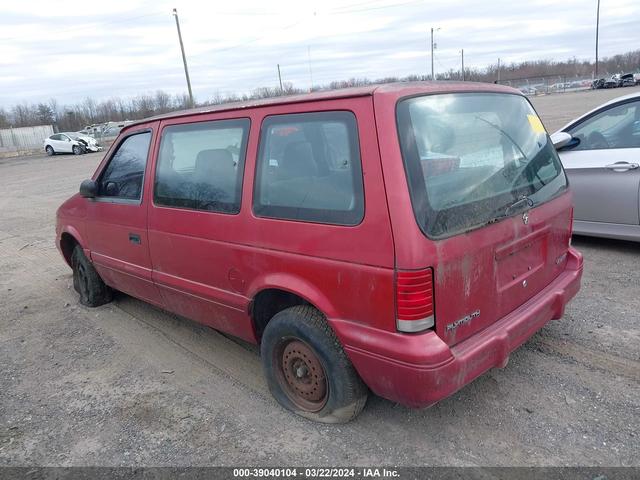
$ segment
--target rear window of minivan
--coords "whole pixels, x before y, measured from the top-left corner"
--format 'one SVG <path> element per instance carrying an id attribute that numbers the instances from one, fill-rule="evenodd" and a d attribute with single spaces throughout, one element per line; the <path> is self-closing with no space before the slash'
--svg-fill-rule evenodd
<path id="1" fill-rule="evenodd" d="M 517 95 L 488 93 L 453 93 L 414 97 L 401 100 L 397 107 L 398 133 L 414 211 L 418 223 L 425 234 L 432 238 L 443 238 L 474 229 L 547 201 L 559 194 L 567 187 L 567 181 L 557 154 L 538 116 L 525 98 Z"/>

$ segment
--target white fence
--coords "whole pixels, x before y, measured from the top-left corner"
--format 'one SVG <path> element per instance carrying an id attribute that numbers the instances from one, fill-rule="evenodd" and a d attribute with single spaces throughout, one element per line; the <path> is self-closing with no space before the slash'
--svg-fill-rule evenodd
<path id="1" fill-rule="evenodd" d="M 52 125 L 40 125 L 42 126 L 24 127 L 5 129 L 0 129 L 0 155 L 4 153 L 8 155 L 35 150 L 43 149 L 44 139 L 54 133 Z"/>

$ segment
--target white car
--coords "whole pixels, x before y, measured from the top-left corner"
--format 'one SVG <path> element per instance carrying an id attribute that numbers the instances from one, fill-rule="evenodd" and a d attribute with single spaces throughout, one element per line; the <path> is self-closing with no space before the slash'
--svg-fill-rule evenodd
<path id="1" fill-rule="evenodd" d="M 72 153 L 78 155 L 88 152 L 97 152 L 102 150 L 102 147 L 98 145 L 95 139 L 89 136 L 71 132 L 64 132 L 51 135 L 44 140 L 44 148 L 47 154 L 51 156 L 57 153 Z"/>

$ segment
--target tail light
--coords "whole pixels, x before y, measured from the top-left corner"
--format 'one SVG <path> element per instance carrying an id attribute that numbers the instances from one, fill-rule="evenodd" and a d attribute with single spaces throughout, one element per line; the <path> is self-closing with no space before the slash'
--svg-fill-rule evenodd
<path id="1" fill-rule="evenodd" d="M 401 332 L 410 333 L 419 332 L 431 328 L 435 325 L 434 314 L 433 289 L 433 271 L 430 267 L 426 269 L 414 271 L 397 271 L 396 276 L 396 322 L 397 330 Z"/>

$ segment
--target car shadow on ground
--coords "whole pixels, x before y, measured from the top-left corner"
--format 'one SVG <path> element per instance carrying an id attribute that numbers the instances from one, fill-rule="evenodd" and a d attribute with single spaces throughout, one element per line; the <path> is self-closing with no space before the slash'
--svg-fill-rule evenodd
<path id="1" fill-rule="evenodd" d="M 576 247 L 578 250 L 582 247 L 589 248 L 594 248 L 611 250 L 613 252 L 635 252 L 640 253 L 640 242 L 636 242 L 624 240 L 577 235 L 573 235 L 572 240 L 572 246 Z"/>
<path id="2" fill-rule="evenodd" d="M 271 399 L 266 383 L 263 377 L 259 346 L 226 334 L 206 325 L 172 313 L 120 292 L 115 292 L 112 306 L 121 311 L 127 316 L 156 331 L 162 338 L 153 335 L 149 335 L 149 343 L 145 342 L 149 348 L 167 348 L 162 345 L 165 339 L 180 347 L 187 356 L 195 357 L 215 371 L 222 371 L 236 382 L 247 387 L 267 399 Z M 419 422 L 423 424 L 455 417 L 477 417 L 490 405 L 494 406 L 500 404 L 500 397 L 505 394 L 503 388 L 498 388 L 499 380 L 505 370 L 509 376 L 517 375 L 518 367 L 513 366 L 528 361 L 522 357 L 528 354 L 525 350 L 512 352 L 509 364 L 503 369 L 491 369 L 451 396 L 428 408 L 416 409 L 410 408 L 378 396 L 371 392 L 364 413 L 350 425 L 359 424 L 362 419 L 370 416 L 390 419 L 397 418 Z M 279 408 L 274 399 L 273 406 Z"/>

